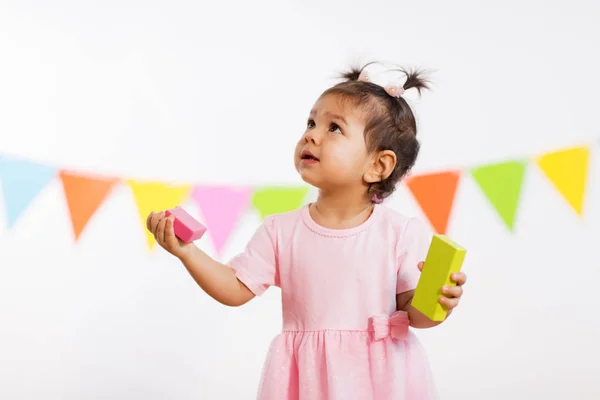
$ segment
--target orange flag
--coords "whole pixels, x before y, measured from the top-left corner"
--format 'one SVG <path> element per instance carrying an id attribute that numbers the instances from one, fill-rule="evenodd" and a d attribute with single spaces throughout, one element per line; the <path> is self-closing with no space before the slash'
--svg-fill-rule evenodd
<path id="1" fill-rule="evenodd" d="M 64 171 L 61 171 L 59 175 L 62 182 L 70 214 L 76 242 L 78 240 L 82 232 L 90 219 L 106 198 L 117 181 L 117 178 L 109 178 L 93 176 L 85 176 Z"/>
<path id="2" fill-rule="evenodd" d="M 406 184 L 426 216 L 437 233 L 445 235 L 447 227 L 461 171 L 448 171 L 445 172 L 417 175 L 411 177 L 406 180 Z"/>

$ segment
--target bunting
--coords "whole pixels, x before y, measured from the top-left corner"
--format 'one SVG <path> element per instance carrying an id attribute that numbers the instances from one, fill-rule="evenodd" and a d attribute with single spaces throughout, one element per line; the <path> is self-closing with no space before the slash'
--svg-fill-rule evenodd
<path id="1" fill-rule="evenodd" d="M 305 186 L 301 187 L 266 187 L 258 188 L 255 192 L 252 201 L 253 205 L 263 218 L 268 215 L 282 213 L 298 208 L 303 202 L 308 192 L 309 188 Z"/>
<path id="2" fill-rule="evenodd" d="M 14 158 L 0 158 L 0 179 L 2 183 L 3 192 L 6 215 L 9 228 L 12 228 L 22 214 L 39 193 L 56 175 L 56 169 L 47 165 Z"/>
<path id="3" fill-rule="evenodd" d="M 536 159 L 538 165 L 562 196 L 578 215 L 582 216 L 585 188 L 586 186 L 590 147 L 575 147 L 542 155 Z"/>
<path id="4" fill-rule="evenodd" d="M 115 178 L 108 178 L 96 176 L 88 176 L 76 173 L 65 171 L 61 171 L 59 175 L 62 182 L 65 195 L 70 214 L 73 231 L 76 241 L 78 240 L 87 223 L 109 194 L 111 190 L 118 180 Z"/>
<path id="5" fill-rule="evenodd" d="M 520 198 L 521 190 L 527 164 L 526 160 L 520 161 L 511 161 L 473 168 L 471 172 L 475 180 L 486 197 L 509 230 L 513 231 L 518 206 Z"/>
<path id="6" fill-rule="evenodd" d="M 39 193 L 56 177 L 61 181 L 75 241 L 79 240 L 97 211 L 109 197 L 116 185 L 125 183 L 130 187 L 133 200 L 137 207 L 138 217 L 149 248 L 153 248 L 155 244 L 154 237 L 146 228 L 146 218 L 150 212 L 169 209 L 189 200 L 196 204 L 201 219 L 208 229 L 208 233 L 217 254 L 221 255 L 240 220 L 250 208 L 262 218 L 275 213 L 283 213 L 297 208 L 304 204 L 309 190 L 309 186 L 264 186 L 258 187 L 242 186 L 177 184 L 143 181 L 113 177 L 103 177 L 71 170 L 65 170 L 32 161 L 0 156 L 0 183 L 8 228 L 12 227 L 35 200 Z M 553 187 L 555 191 L 577 215 L 582 216 L 588 182 L 591 150 L 590 145 L 562 149 L 526 159 L 499 161 L 486 164 L 431 173 L 415 174 L 406 179 L 404 183 L 436 233 L 447 234 L 453 214 L 458 186 L 465 173 L 471 177 L 502 224 L 512 233 L 515 229 L 525 178 L 529 164 L 534 163 Z"/>
<path id="7" fill-rule="evenodd" d="M 152 249 L 156 243 L 153 234 L 146 229 L 146 224 L 147 216 L 153 211 L 158 212 L 173 208 L 182 203 L 188 195 L 191 189 L 191 185 L 174 185 L 162 183 L 128 180 L 127 182 L 132 190 L 138 209 L 140 220 L 148 242 L 148 246 Z"/>
<path id="8" fill-rule="evenodd" d="M 249 206 L 249 200 L 253 191 L 253 187 L 246 187 L 234 188 L 223 186 L 198 186 L 193 190 L 192 197 L 202 212 L 204 221 L 213 243 L 216 252 L 220 255 L 229 237 L 235 228 L 238 222 Z"/>
<path id="9" fill-rule="evenodd" d="M 442 234 L 446 233 L 458 183 L 461 176 L 461 171 L 448 171 L 443 172 L 411 176 L 406 180 L 406 184 L 420 206 L 423 212 L 437 233 Z"/>

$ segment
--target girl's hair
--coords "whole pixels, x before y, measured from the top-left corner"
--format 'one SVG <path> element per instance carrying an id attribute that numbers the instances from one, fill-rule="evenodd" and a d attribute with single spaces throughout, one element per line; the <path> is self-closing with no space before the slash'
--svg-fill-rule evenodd
<path id="1" fill-rule="evenodd" d="M 369 152 L 376 152 L 386 150 L 391 150 L 395 153 L 397 160 L 394 170 L 386 179 L 370 185 L 368 195 L 375 202 L 383 200 L 394 192 L 396 185 L 409 171 L 415 163 L 419 150 L 420 145 L 416 137 L 417 129 L 415 117 L 408 103 L 401 97 L 394 97 L 388 94 L 383 87 L 373 83 L 358 80 L 361 73 L 370 63 L 360 68 L 352 68 L 341 76 L 344 81 L 326 90 L 322 96 L 330 94 L 340 96 L 344 100 L 352 102 L 354 106 L 364 109 L 367 120 L 364 134 Z M 397 69 L 406 75 L 406 81 L 403 86 L 404 90 L 414 88 L 421 94 L 421 89 L 429 89 L 428 83 L 420 70 L 406 70 L 401 68 Z"/>

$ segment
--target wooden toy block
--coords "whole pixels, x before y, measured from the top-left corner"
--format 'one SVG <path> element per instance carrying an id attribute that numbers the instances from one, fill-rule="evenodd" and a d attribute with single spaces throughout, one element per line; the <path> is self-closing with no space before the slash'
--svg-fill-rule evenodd
<path id="1" fill-rule="evenodd" d="M 177 237 L 184 242 L 190 243 L 201 238 L 207 230 L 205 226 L 195 219 L 181 207 L 177 207 L 166 211 L 165 215 L 168 216 L 172 215 L 176 218 L 173 223 L 174 232 Z"/>
<path id="2" fill-rule="evenodd" d="M 419 281 L 412 300 L 411 305 L 433 321 L 443 321 L 447 315 L 447 309 L 438 302 L 442 294 L 441 290 L 443 286 L 456 286 L 455 282 L 451 281 L 450 277 L 453 273 L 460 272 L 466 253 L 466 249 L 454 242 L 445 235 L 434 235 L 426 257 Z"/>

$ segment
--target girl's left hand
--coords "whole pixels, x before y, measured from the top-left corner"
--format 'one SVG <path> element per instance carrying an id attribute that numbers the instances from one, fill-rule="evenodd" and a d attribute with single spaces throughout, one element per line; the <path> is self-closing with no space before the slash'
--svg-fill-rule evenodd
<path id="1" fill-rule="evenodd" d="M 466 274 L 462 272 L 454 273 L 450 276 L 451 281 L 456 282 L 456 286 L 442 286 L 442 292 L 443 296 L 440 298 L 439 302 L 445 307 L 449 310 L 453 309 L 458 305 L 459 301 L 463 294 L 463 290 L 462 286 L 466 283 Z M 419 270 L 422 271 L 424 263 L 420 262 L 418 265 Z"/>

